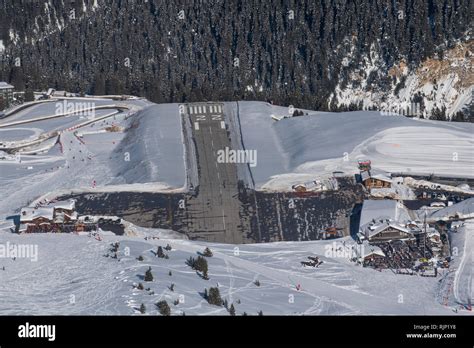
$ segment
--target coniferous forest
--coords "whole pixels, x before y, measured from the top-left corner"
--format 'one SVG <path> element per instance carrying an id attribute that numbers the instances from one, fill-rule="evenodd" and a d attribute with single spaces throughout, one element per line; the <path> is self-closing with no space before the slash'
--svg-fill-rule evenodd
<path id="1" fill-rule="evenodd" d="M 266 100 L 282 105 L 292 104 L 311 109 L 332 109 L 328 98 L 339 82 L 343 87 L 363 59 L 377 53 L 383 62 L 369 80 L 375 89 L 393 84 L 387 70 L 402 59 L 412 68 L 428 57 L 443 54 L 471 29 L 470 18 L 474 4 L 469 0 L 364 0 L 280 0 L 276 1 L 250 0 L 205 0 L 199 1 L 177 0 L 68 0 L 62 1 L 0 0 L 0 39 L 5 47 L 0 56 L 0 80 L 9 81 L 19 90 L 50 88 L 88 94 L 130 94 L 144 96 L 155 102 L 173 102 L 211 100 Z M 344 57 L 351 57 L 349 63 L 343 65 Z"/>

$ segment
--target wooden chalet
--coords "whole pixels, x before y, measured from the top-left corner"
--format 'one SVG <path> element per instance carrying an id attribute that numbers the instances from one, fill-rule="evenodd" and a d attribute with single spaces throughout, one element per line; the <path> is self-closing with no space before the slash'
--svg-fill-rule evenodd
<path id="1" fill-rule="evenodd" d="M 371 171 L 364 171 L 360 173 L 360 175 L 362 184 L 369 190 L 373 188 L 391 188 L 392 186 L 392 179 L 388 176 L 384 174 L 372 174 Z"/>
<path id="2" fill-rule="evenodd" d="M 365 236 L 369 242 L 379 242 L 400 239 L 414 239 L 414 231 L 392 220 L 386 220 L 381 222 L 375 222 L 367 227 L 365 230 Z"/>
<path id="3" fill-rule="evenodd" d="M 73 200 L 53 203 L 44 206 L 26 207 L 21 210 L 20 217 L 20 223 L 18 227 L 18 233 L 51 232 L 61 231 L 72 232 L 76 230 L 77 216 L 77 212 L 75 212 L 75 201 Z"/>
<path id="4" fill-rule="evenodd" d="M 53 230 L 54 208 L 52 207 L 47 207 L 43 208 L 22 208 L 20 215 L 20 220 L 19 233 L 24 232 L 28 233 L 37 232 L 50 232 Z"/>
<path id="5" fill-rule="evenodd" d="M 386 199 L 384 200 L 365 200 L 362 207 L 360 220 L 359 231 L 358 235 L 360 240 L 377 241 L 386 241 L 400 239 L 413 239 L 418 232 L 419 234 L 419 228 L 416 222 L 412 221 L 407 209 L 402 203 L 395 200 Z"/>
<path id="6" fill-rule="evenodd" d="M 364 266 L 374 266 L 381 265 L 384 261 L 386 255 L 381 248 L 375 245 L 371 245 L 368 241 L 364 241 L 363 243 L 356 246 L 354 250 L 357 258 Z"/>

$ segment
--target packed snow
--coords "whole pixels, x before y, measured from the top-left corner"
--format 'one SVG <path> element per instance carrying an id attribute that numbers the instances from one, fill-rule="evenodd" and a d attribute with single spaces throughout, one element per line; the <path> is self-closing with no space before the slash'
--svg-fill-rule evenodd
<path id="1" fill-rule="evenodd" d="M 120 144 L 111 156 L 116 179 L 110 184 L 133 183 L 143 183 L 160 182 L 165 183 L 172 187 L 183 187 L 185 183 L 184 151 L 182 134 L 181 117 L 178 112 L 177 104 L 162 104 L 151 106 L 139 113 L 133 122 L 133 127 L 129 129 Z M 129 154 L 129 161 L 124 160 L 125 154 Z"/>
<path id="2" fill-rule="evenodd" d="M 15 142 L 37 138 L 45 132 L 61 131 L 59 142 L 55 137 L 33 145 L 19 157 L 0 152 L 0 171 L 0 312 L 4 314 L 137 314 L 141 302 L 146 305 L 148 314 L 158 314 L 154 304 L 163 299 L 167 300 L 173 314 L 228 315 L 226 309 L 208 304 L 201 294 L 207 287 L 218 286 L 224 299 L 234 304 L 237 314 L 301 314 L 311 315 L 372 314 L 452 314 L 452 303 L 446 306 L 442 299 L 450 296 L 448 281 L 456 282 L 456 298 L 465 299 L 469 294 L 470 267 L 468 258 L 454 260 L 460 271 L 443 273 L 440 284 L 436 278 L 398 275 L 389 270 L 379 271 L 355 265 L 345 253 L 353 241 L 348 238 L 335 241 L 287 242 L 263 244 L 231 245 L 189 241 L 172 231 L 145 229 L 125 222 L 125 235 L 120 237 L 100 232 L 101 237 L 85 234 L 11 234 L 12 218 L 24 206 L 47 197 L 51 199 L 62 193 L 105 191 L 181 192 L 186 184 L 186 166 L 181 119 L 177 104 L 154 105 L 144 100 L 127 100 L 119 103 L 128 107 L 128 112 L 95 115 L 100 119 L 87 120 L 72 115 L 46 121 L 30 122 L 0 130 L 0 142 Z M 310 181 L 338 170 L 354 174 L 359 156 L 371 159 L 373 164 L 384 170 L 422 172 L 473 177 L 473 126 L 408 119 L 400 116 L 383 116 L 376 112 L 320 113 L 307 111 L 310 115 L 274 121 L 272 115 L 288 115 L 288 109 L 259 102 L 239 102 L 239 122 L 232 125 L 234 132 L 241 124 L 241 139 L 246 149 L 258 150 L 258 165 L 251 169 L 258 188 L 287 189 L 290 184 Z M 55 103 L 40 103 L 4 119 L 0 123 L 33 119 L 55 114 Z M 208 245 L 215 255 L 209 259 L 209 280 L 202 279 L 184 262 L 191 256 L 196 257 Z M 467 255 L 471 244 L 472 223 L 454 237 L 457 248 L 468 248 L 462 255 Z M 5 253 L 5 246 L 31 246 L 37 257 L 15 257 Z M 436 212 L 442 218 L 452 216 L 451 210 L 472 213 L 468 200 Z M 318 268 L 305 268 L 299 263 L 309 256 L 318 256 L 324 263 Z M 152 252 L 159 246 L 165 247 L 168 243 L 173 246 L 168 259 L 157 258 Z M 106 257 L 111 242 L 120 241 L 118 258 Z M 152 267 L 154 282 L 144 282 L 142 276 L 148 267 Z M 141 282 L 150 290 L 140 290 L 133 286 Z M 227 103 L 226 107 L 236 111 L 237 103 Z M 408 196 L 414 193 L 406 191 L 397 194 Z M 102 100 L 107 106 L 111 100 Z"/>
<path id="3" fill-rule="evenodd" d="M 110 160 L 118 145 L 124 137 L 123 131 L 107 132 L 97 138 L 92 134 L 87 134 L 81 138 L 74 132 L 86 130 L 90 132 L 102 131 L 114 125 L 125 128 L 138 111 L 150 105 L 148 101 L 138 100 L 130 100 L 117 103 L 129 108 L 128 112 L 117 113 L 110 110 L 97 111 L 90 120 L 74 114 L 45 121 L 34 120 L 42 117 L 55 115 L 57 108 L 56 102 L 36 104 L 10 116 L 0 120 L 0 126 L 19 120 L 30 120 L 35 122 L 0 129 L 0 143 L 6 144 L 6 140 L 11 141 L 10 145 L 21 143 L 29 139 L 41 140 L 41 136 L 56 131 L 62 132 L 60 137 L 54 136 L 47 140 L 34 143 L 22 153 L 13 155 L 2 155 L 0 162 L 0 196 L 8 198 L 0 200 L 0 228 L 11 227 L 11 220 L 6 221 L 7 217 L 14 215 L 22 207 L 44 195 L 49 194 L 55 191 L 79 189 L 85 190 L 112 183 L 112 179 L 119 180 Z M 84 98 L 68 99 L 68 103 L 77 104 L 82 103 Z M 104 104 L 109 105 L 111 100 L 101 100 Z M 27 137 L 20 140 L 21 134 Z M 115 190 L 121 189 L 115 186 Z M 122 153 L 121 162 L 124 158 Z"/>
<path id="4" fill-rule="evenodd" d="M 461 124 L 407 118 L 403 116 L 384 115 L 378 112 L 363 111 L 335 113 L 321 113 L 309 112 L 308 116 L 287 118 L 280 121 L 274 121 L 270 115 L 288 115 L 288 109 L 260 102 L 239 102 L 243 141 L 246 149 L 256 149 L 258 154 L 258 162 L 256 167 L 251 169 L 257 187 L 272 190 L 288 190 L 292 185 L 313 179 L 318 176 L 329 176 L 334 171 L 342 171 L 352 175 L 358 171 L 357 160 L 361 158 L 367 158 L 371 160 L 374 167 L 390 172 L 398 172 L 468 177 L 474 177 L 474 125 L 469 123 Z"/>
<path id="5" fill-rule="evenodd" d="M 12 235 L 0 234 L 0 245 L 23 246 L 32 252 L 24 257 L 0 257 L 0 311 L 5 314 L 49 315 L 53 314 L 72 315 L 124 315 L 139 314 L 138 309 L 142 302 L 147 307 L 146 315 L 159 315 L 154 303 L 166 299 L 174 315 L 229 315 L 223 306 L 210 305 L 202 296 L 204 289 L 218 286 L 222 299 L 234 305 L 237 315 L 256 315 L 260 310 L 265 315 L 328 315 L 387 314 L 423 315 L 428 314 L 453 315 L 452 308 L 436 300 L 444 297 L 437 278 L 398 275 L 388 270 L 380 272 L 358 266 L 343 254 L 335 253 L 336 249 L 346 247 L 350 240 L 303 242 L 284 242 L 264 244 L 234 245 L 216 244 L 184 240 L 129 237 L 119 237 L 103 234 L 100 239 L 85 235 L 63 234 L 46 234 Z M 184 262 L 191 256 L 196 257 L 207 245 L 215 255 L 207 259 L 209 266 L 209 280 L 203 279 Z M 324 262 L 317 268 L 303 268 L 300 263 L 309 256 L 317 256 Z M 163 247 L 171 245 L 172 251 L 165 251 L 169 259 L 157 258 L 154 253 L 159 245 Z M 120 241 L 117 259 L 110 257 L 110 243 Z M 150 266 L 155 280 L 149 282 L 143 281 L 143 275 Z M 140 283 L 149 291 L 135 288 Z M 174 283 L 174 291 L 169 290 Z M 144 261 L 137 260 L 140 255 Z"/>

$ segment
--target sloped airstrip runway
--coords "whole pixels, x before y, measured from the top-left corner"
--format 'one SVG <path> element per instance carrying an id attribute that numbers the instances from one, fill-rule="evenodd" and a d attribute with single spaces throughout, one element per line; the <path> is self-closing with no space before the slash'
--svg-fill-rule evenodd
<path id="1" fill-rule="evenodd" d="M 188 234 L 190 238 L 204 239 L 209 241 L 239 244 L 246 241 L 245 231 L 249 231 L 248 220 L 243 217 L 241 213 L 243 209 L 242 204 L 239 200 L 237 168 L 235 163 L 218 163 L 218 151 L 227 148 L 232 148 L 224 117 L 222 104 L 215 104 L 204 103 L 187 105 L 187 112 L 182 117 L 189 117 L 192 125 L 192 136 L 195 144 L 198 164 L 199 182 L 198 192 L 196 196 L 191 196 L 186 205 L 188 229 Z"/>

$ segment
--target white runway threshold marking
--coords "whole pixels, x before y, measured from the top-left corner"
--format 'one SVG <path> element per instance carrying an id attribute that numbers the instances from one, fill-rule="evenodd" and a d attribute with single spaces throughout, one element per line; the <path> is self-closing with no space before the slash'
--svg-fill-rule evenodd
<path id="1" fill-rule="evenodd" d="M 199 123 L 198 122 L 194 122 L 195 130 L 199 130 Z"/>

